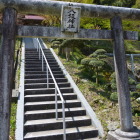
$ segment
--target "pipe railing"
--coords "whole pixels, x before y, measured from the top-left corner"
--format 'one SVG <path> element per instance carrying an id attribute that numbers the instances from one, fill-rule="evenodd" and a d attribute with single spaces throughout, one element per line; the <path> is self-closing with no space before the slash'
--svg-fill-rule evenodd
<path id="1" fill-rule="evenodd" d="M 63 114 L 62 112 L 63 120 L 63 128 L 64 132 L 63 136 L 63 140 L 66 140 L 66 129 L 65 114 L 65 102 L 61 92 L 55 79 L 52 72 L 48 62 L 45 55 L 40 42 L 39 39 L 35 38 L 34 40 L 33 38 L 33 43 L 34 45 L 37 50 L 38 53 L 39 51 L 39 60 L 41 57 L 42 61 L 42 71 L 44 71 L 44 60 L 46 64 L 46 68 L 47 82 L 47 88 L 49 88 L 49 72 L 53 80 L 55 87 L 55 107 L 56 111 L 55 116 L 57 121 L 58 119 L 58 108 L 57 95 L 59 95 L 62 103 L 62 110 Z"/>

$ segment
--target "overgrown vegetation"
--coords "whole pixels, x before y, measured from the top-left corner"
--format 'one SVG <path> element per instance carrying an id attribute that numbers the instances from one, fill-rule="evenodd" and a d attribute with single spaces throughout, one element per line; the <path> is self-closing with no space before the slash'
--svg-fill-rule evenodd
<path id="1" fill-rule="evenodd" d="M 106 41 L 103 43 L 99 41 L 81 41 L 83 46 L 79 47 L 78 48 L 79 44 L 75 40 L 74 45 L 76 47 L 73 47 L 72 52 L 70 52 L 69 60 L 67 60 L 65 54 L 59 52 L 60 58 L 68 71 L 84 95 L 87 100 L 90 104 L 100 120 L 107 134 L 108 131 L 120 127 L 119 124 L 118 97 L 116 89 L 116 83 L 114 69 L 114 65 L 113 58 L 106 55 L 106 53 L 111 52 L 112 52 L 111 43 L 111 41 L 106 44 Z M 138 126 L 140 126 L 140 104 L 138 98 L 140 97 L 139 90 L 140 92 L 140 87 L 132 76 L 131 74 L 129 78 L 129 79 L 132 107 L 133 117 L 134 123 Z M 60 48 L 56 48 L 61 46 L 60 45 L 54 47 L 56 52 L 58 53 Z M 75 60 L 73 54 L 82 54 L 77 56 Z M 139 52 L 140 48 L 136 48 L 134 52 Z M 136 89 L 131 91 L 131 85 Z M 128 45 L 125 49 L 130 50 L 129 46 Z M 106 47 L 103 46 L 104 43 Z M 98 48 L 97 50 L 98 46 L 100 46 L 99 49 Z M 65 43 L 64 46 L 62 47 L 65 47 Z M 103 48 L 105 49 L 100 49 Z"/>
<path id="2" fill-rule="evenodd" d="M 12 103 L 11 107 L 11 111 L 10 124 L 10 138 L 9 136 L 10 140 L 15 140 L 15 136 L 16 122 L 16 115 L 17 103 Z"/>
<path id="3" fill-rule="evenodd" d="M 14 82 L 13 86 L 13 90 L 14 89 L 18 88 L 19 84 L 20 76 L 20 59 L 21 55 L 20 57 L 21 51 L 21 39 L 17 39 L 16 41 L 15 50 L 14 62 L 15 60 L 14 65 L 14 79 L 13 84 Z M 10 124 L 10 134 L 9 139 L 11 140 L 15 140 L 15 136 L 16 122 L 16 116 L 17 106 L 17 102 L 16 102 L 12 100 L 11 109 Z"/>

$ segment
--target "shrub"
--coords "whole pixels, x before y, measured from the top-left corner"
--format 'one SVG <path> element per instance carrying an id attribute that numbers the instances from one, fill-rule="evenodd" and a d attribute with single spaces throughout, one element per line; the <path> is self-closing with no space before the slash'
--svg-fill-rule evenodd
<path id="1" fill-rule="evenodd" d="M 97 54 L 103 54 L 107 53 L 106 50 L 102 49 L 98 49 L 94 52 Z"/>
<path id="2" fill-rule="evenodd" d="M 136 90 L 139 91 L 140 91 L 140 83 L 136 85 Z"/>
<path id="3" fill-rule="evenodd" d="M 129 84 L 132 85 L 136 84 L 136 81 L 130 77 L 129 78 Z"/>
<path id="4" fill-rule="evenodd" d="M 89 58 L 85 58 L 81 60 L 81 64 L 84 65 L 89 65 L 89 63 L 91 59 Z"/>
<path id="5" fill-rule="evenodd" d="M 140 97 L 140 93 L 138 92 L 130 92 L 130 96 L 136 98 Z"/>
<path id="6" fill-rule="evenodd" d="M 114 101 L 118 101 L 118 96 L 117 92 L 113 92 L 110 97 L 110 99 Z"/>

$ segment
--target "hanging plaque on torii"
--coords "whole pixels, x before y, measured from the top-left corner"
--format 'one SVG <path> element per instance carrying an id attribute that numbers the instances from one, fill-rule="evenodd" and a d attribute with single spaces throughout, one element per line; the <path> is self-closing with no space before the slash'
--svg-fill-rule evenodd
<path id="1" fill-rule="evenodd" d="M 64 32 L 68 32 L 75 33 L 79 32 L 80 22 L 81 7 L 77 7 L 70 5 L 68 6 L 62 6 L 61 21 L 61 31 Z"/>

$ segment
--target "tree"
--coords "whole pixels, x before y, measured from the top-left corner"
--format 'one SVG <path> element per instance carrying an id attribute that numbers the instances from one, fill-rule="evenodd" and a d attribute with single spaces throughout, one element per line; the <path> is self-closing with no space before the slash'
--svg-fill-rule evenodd
<path id="1" fill-rule="evenodd" d="M 101 72 L 103 75 L 103 71 L 107 70 L 107 69 L 111 67 L 107 64 L 106 60 L 107 56 L 105 53 L 107 52 L 103 49 L 99 49 L 97 50 L 86 58 L 84 58 L 81 62 L 82 65 L 84 65 L 85 69 L 89 68 L 87 69 L 92 70 L 94 75 L 95 75 L 96 79 L 96 84 L 99 84 L 99 76 L 101 76 Z"/>

